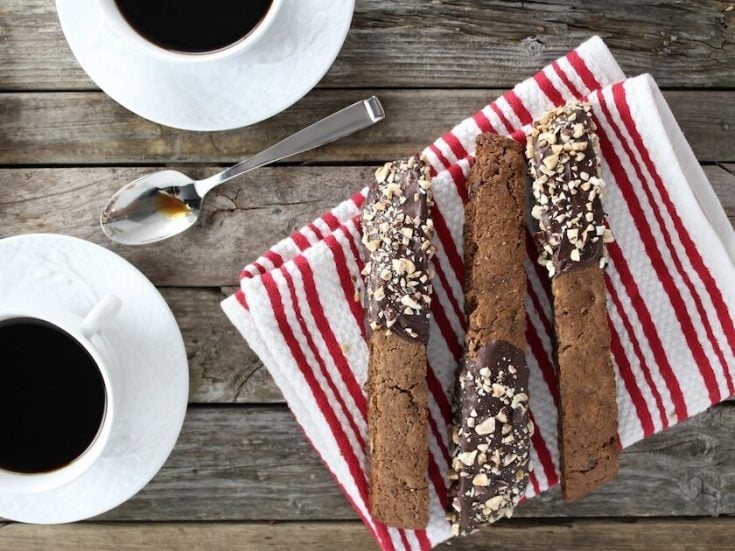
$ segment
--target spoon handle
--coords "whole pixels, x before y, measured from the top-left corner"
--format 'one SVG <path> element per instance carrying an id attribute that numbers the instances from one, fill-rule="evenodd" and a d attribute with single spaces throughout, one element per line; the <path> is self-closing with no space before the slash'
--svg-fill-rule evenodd
<path id="1" fill-rule="evenodd" d="M 373 96 L 367 99 L 357 102 L 320 120 L 248 159 L 229 168 L 222 172 L 195 184 L 196 190 L 201 197 L 217 186 L 248 171 L 309 150 L 322 146 L 366 128 L 384 119 L 385 114 L 381 104 L 377 97 Z"/>

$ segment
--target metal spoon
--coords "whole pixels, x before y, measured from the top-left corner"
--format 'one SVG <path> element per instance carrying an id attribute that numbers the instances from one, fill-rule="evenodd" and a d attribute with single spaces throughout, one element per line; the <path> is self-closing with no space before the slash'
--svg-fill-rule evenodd
<path id="1" fill-rule="evenodd" d="M 248 159 L 206 179 L 194 180 L 182 173 L 174 170 L 164 170 L 144 176 L 128 184 L 115 193 L 101 215 L 102 230 L 113 241 L 127 245 L 140 245 L 161 241 L 189 229 L 198 220 L 203 199 L 212 189 L 248 171 L 321 146 L 368 127 L 384 119 L 385 113 L 377 97 L 374 96 L 349 106 L 315 123 Z"/>

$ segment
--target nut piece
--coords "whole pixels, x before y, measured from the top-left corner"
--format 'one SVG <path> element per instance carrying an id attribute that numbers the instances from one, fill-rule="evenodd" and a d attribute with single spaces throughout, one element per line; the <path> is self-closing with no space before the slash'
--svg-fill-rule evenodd
<path id="1" fill-rule="evenodd" d="M 477 450 L 472 450 L 474 451 L 461 453 L 458 456 L 460 462 L 467 466 L 470 466 L 474 464 L 475 459 L 477 455 Z"/>
<path id="2" fill-rule="evenodd" d="M 475 432 L 480 435 L 485 435 L 493 433 L 495 430 L 495 418 L 490 417 L 481 423 L 475 426 Z"/>
<path id="3" fill-rule="evenodd" d="M 474 486 L 484 486 L 482 487 L 488 486 L 489 482 L 487 475 L 483 473 L 481 473 L 474 476 L 472 481 Z"/>
<path id="4" fill-rule="evenodd" d="M 558 155 L 553 154 L 548 156 L 543 159 L 543 163 L 546 167 L 547 169 L 552 170 L 556 167 L 558 163 L 559 157 Z"/>

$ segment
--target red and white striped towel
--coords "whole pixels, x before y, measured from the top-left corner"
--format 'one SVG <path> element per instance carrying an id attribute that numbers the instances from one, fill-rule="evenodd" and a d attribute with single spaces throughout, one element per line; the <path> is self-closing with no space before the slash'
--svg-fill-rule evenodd
<path id="1" fill-rule="evenodd" d="M 450 390 L 463 343 L 462 244 L 464 181 L 473 157 L 475 135 L 481 132 L 497 132 L 523 139 L 531 121 L 548 109 L 574 97 L 590 100 L 600 136 L 603 175 L 608 187 L 606 208 L 616 241 L 609 246 L 610 263 L 606 279 L 612 341 L 611 352 L 617 376 L 620 439 L 624 447 L 691 416 L 735 393 L 735 233 L 654 81 L 647 75 L 627 80 L 603 42 L 596 36 L 458 125 L 424 150 L 435 171 L 436 278 L 428 352 L 430 467 L 427 474 L 432 488 L 430 523 L 425 531 L 391 529 L 373 519 L 368 510 L 365 468 L 367 351 L 361 306 L 356 297 L 362 292 L 359 208 L 364 199 L 364 190 L 278 244 L 242 271 L 240 291 L 222 303 L 226 313 L 269 370 L 310 441 L 382 549 L 428 549 L 451 536 L 443 514 L 447 504 L 445 477 L 449 460 L 446 426 L 450 418 Z M 531 412 L 537 427 L 532 444 L 533 473 L 527 496 L 533 496 L 558 483 L 556 381 L 552 358 L 551 311 L 548 278 L 535 261 L 535 246 L 528 238 L 527 356 L 530 369 Z M 396 158 L 412 152 L 396 151 Z"/>

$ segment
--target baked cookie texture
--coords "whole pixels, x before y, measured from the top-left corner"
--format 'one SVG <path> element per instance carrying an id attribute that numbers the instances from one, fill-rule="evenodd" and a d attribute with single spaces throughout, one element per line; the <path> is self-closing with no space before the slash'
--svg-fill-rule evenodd
<path id="1" fill-rule="evenodd" d="M 431 242 L 433 236 L 431 179 L 428 164 L 416 155 L 409 158 L 389 163 L 378 169 L 361 214 L 364 244 L 369 258 L 364 269 L 366 296 L 366 320 L 369 330 L 369 358 L 367 386 L 368 406 L 368 460 L 369 506 L 374 517 L 388 525 L 409 529 L 424 529 L 428 523 L 429 489 L 427 478 L 429 454 L 427 424 L 426 344 L 428 340 L 433 271 L 431 264 L 434 248 Z"/>
<path id="2" fill-rule="evenodd" d="M 607 262 L 605 244 L 612 241 L 612 235 L 606 225 L 602 201 L 604 188 L 599 169 L 598 139 L 588 103 L 571 102 L 549 112 L 534 125 L 527 143 L 527 155 L 532 176 L 534 204 L 531 213 L 540 228 L 536 235 L 541 248 L 539 263 L 546 267 L 551 278 L 559 385 L 559 442 L 562 494 L 569 501 L 582 497 L 614 477 L 618 469 L 619 443 L 617 429 L 618 418 L 615 377 L 610 358 L 610 335 L 606 310 L 605 282 L 603 269 Z"/>
<path id="3" fill-rule="evenodd" d="M 455 426 L 452 431 L 454 449 L 450 474 L 452 506 L 449 516 L 454 536 L 473 533 L 479 526 L 509 516 L 525 493 L 530 469 L 530 438 L 534 429 L 528 415 L 528 371 L 525 359 L 525 337 L 526 319 L 524 300 L 526 292 L 525 257 L 526 168 L 521 146 L 511 139 L 485 133 L 477 138 L 476 158 L 466 183 L 469 200 L 465 208 L 464 249 L 465 273 L 465 307 L 469 322 L 465 339 L 465 355 L 459 372 L 455 403 Z"/>

